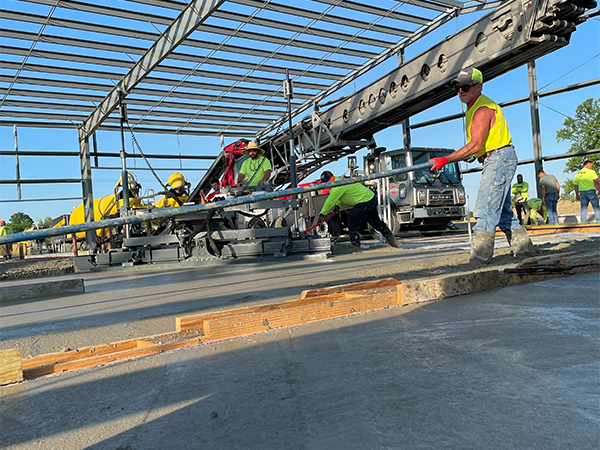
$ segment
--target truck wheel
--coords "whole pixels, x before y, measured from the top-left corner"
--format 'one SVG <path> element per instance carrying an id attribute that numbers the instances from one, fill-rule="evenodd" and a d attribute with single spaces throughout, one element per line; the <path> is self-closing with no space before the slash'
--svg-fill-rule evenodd
<path id="1" fill-rule="evenodd" d="M 335 217 L 324 222 L 317 227 L 315 229 L 315 234 L 321 237 L 338 237 L 340 233 L 340 224 L 338 219 Z"/>
<path id="2" fill-rule="evenodd" d="M 426 237 L 431 237 L 440 236 L 444 234 L 446 230 L 445 229 L 445 225 L 429 225 L 425 226 L 421 226 L 417 228 L 419 232 L 420 232 Z"/>
<path id="3" fill-rule="evenodd" d="M 247 229 L 254 229 L 267 228 L 267 226 L 265 222 L 259 217 L 254 217 L 248 222 Z"/>

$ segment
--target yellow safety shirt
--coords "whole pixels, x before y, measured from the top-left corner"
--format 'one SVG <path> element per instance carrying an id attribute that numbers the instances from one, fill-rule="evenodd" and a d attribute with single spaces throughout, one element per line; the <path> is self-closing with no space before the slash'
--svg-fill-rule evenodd
<path id="1" fill-rule="evenodd" d="M 574 179 L 574 183 L 578 185 L 579 191 L 590 190 L 595 190 L 596 188 L 594 182 L 594 180 L 598 179 L 598 176 L 594 170 L 592 169 L 583 168 L 575 175 Z"/>
<path id="2" fill-rule="evenodd" d="M 328 197 L 322 209 L 320 214 L 325 215 L 336 205 L 340 207 L 347 206 L 354 207 L 356 204 L 366 202 L 370 200 L 374 197 L 374 193 L 363 185 L 359 183 L 342 186 L 332 188 Z"/>
<path id="3" fill-rule="evenodd" d="M 471 108 L 466 111 L 466 128 L 467 138 L 470 143 L 471 139 L 471 126 L 474 114 L 479 108 L 484 107 L 492 109 L 495 113 L 495 122 L 490 130 L 487 138 L 482 145 L 482 149 L 473 156 L 478 157 L 489 151 L 504 147 L 508 145 L 512 145 L 512 139 L 510 134 L 501 108 L 494 101 L 481 94 Z"/>

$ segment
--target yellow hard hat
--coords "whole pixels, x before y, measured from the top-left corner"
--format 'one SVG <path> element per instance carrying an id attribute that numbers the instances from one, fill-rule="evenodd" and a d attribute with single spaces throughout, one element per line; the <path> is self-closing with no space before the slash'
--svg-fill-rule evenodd
<path id="1" fill-rule="evenodd" d="M 169 178 L 166 184 L 168 186 L 170 186 L 175 189 L 185 185 L 186 183 L 185 177 L 181 173 L 177 172 L 174 172 Z"/>

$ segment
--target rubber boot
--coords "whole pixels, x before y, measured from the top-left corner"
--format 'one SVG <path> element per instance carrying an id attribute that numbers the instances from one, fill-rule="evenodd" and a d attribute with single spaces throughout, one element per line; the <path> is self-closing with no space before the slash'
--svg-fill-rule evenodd
<path id="1" fill-rule="evenodd" d="M 360 233 L 357 231 L 350 231 L 349 235 L 350 237 L 350 241 L 353 246 L 360 247 Z"/>
<path id="2" fill-rule="evenodd" d="M 400 248 L 402 244 L 397 241 L 393 233 L 389 230 L 387 232 L 383 234 L 384 237 L 390 246 L 397 248 Z"/>
<path id="3" fill-rule="evenodd" d="M 489 264 L 492 258 L 494 249 L 495 237 L 494 233 L 490 233 L 484 231 L 474 230 L 471 243 L 470 262 L 474 264 Z"/>
<path id="4" fill-rule="evenodd" d="M 518 230 L 512 231 L 512 235 L 509 241 L 513 255 L 517 257 L 535 257 L 537 253 L 535 246 L 532 242 L 527 232 L 523 227 Z"/>

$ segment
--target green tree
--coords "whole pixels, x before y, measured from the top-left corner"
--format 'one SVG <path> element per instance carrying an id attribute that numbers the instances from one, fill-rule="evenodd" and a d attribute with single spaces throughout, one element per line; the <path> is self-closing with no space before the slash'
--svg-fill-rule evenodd
<path id="1" fill-rule="evenodd" d="M 565 141 L 569 141 L 572 143 L 567 153 L 577 153 L 589 150 L 600 148 L 600 99 L 589 98 L 576 107 L 575 119 L 570 117 L 566 118 L 563 124 L 563 128 L 558 130 L 556 136 L 558 142 Z M 600 168 L 600 155 L 586 155 L 571 157 L 565 165 L 564 173 L 575 173 L 582 169 L 585 160 L 591 160 L 594 164 L 594 169 L 597 173 Z M 562 199 L 575 201 L 573 179 L 567 179 L 562 186 Z"/>
<path id="2" fill-rule="evenodd" d="M 17 212 L 12 214 L 9 221 L 10 228 L 12 229 L 13 233 L 23 232 L 26 228 L 30 228 L 34 222 L 32 218 L 28 215 L 22 212 Z"/>
<path id="3" fill-rule="evenodd" d="M 46 228 L 51 228 L 52 226 L 52 218 L 50 217 L 46 217 L 45 219 L 41 219 L 41 217 L 38 221 L 38 226 Z"/>

